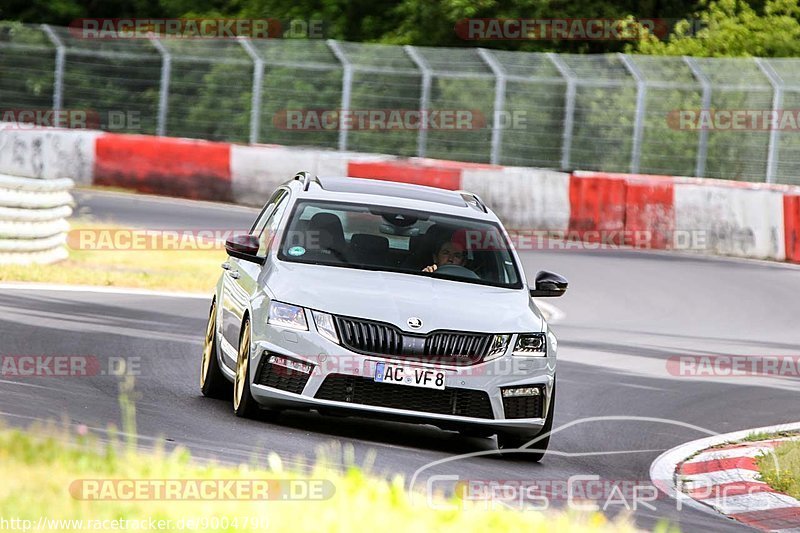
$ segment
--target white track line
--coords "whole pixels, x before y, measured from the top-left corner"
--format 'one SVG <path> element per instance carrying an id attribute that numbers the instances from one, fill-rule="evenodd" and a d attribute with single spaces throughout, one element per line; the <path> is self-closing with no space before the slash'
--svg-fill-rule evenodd
<path id="1" fill-rule="evenodd" d="M 146 289 L 81 285 L 54 284 L 44 283 L 10 282 L 0 283 L 0 290 L 55 291 L 82 292 L 95 293 L 116 294 L 182 298 L 211 299 L 211 291 L 207 294 L 200 293 L 159 291 Z"/>
<path id="2" fill-rule="evenodd" d="M 763 453 L 767 453 L 775 449 L 773 447 L 763 446 L 748 446 L 746 447 L 703 452 L 694 456 L 683 464 L 688 464 L 732 458 L 746 458 L 744 457 L 754 458 Z"/>
<path id="3" fill-rule="evenodd" d="M 772 509 L 789 508 L 793 508 L 797 506 L 797 500 L 789 496 L 783 494 L 768 492 L 755 492 L 755 493 L 702 500 L 707 504 L 713 507 L 718 511 L 726 515 L 745 513 Z"/>
<path id="4" fill-rule="evenodd" d="M 723 484 L 737 482 L 745 482 L 758 481 L 759 476 L 759 472 L 753 470 L 735 468 L 731 469 L 721 470 L 692 474 L 681 474 L 682 485 L 688 489 L 701 489 Z"/>
<path id="5" fill-rule="evenodd" d="M 165 196 L 155 195 L 133 191 L 128 192 L 112 191 L 92 188 L 92 187 L 81 186 L 74 189 L 82 194 L 104 196 L 127 200 L 134 200 L 151 201 L 155 203 L 174 204 L 185 204 L 200 207 L 224 210 L 228 211 L 233 210 L 240 210 L 255 213 L 259 211 L 258 207 L 249 206 L 231 203 L 217 202 Z"/>

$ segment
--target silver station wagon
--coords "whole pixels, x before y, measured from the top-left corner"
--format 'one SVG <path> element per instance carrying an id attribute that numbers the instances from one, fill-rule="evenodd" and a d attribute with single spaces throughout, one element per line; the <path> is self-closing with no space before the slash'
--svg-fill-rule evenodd
<path id="1" fill-rule="evenodd" d="M 220 398 L 232 396 L 235 415 L 246 417 L 295 409 L 423 423 L 473 436 L 497 436 L 498 448 L 538 461 L 544 456 L 553 422 L 557 341 L 532 297 L 562 296 L 568 282 L 556 273 L 538 272 L 533 288 L 527 283 L 516 252 L 497 216 L 475 194 L 392 182 L 351 178 L 318 178 L 303 171 L 276 190 L 247 234 L 237 235 L 226 241 L 227 260 L 213 296 L 202 358 L 201 387 L 203 395 Z"/>

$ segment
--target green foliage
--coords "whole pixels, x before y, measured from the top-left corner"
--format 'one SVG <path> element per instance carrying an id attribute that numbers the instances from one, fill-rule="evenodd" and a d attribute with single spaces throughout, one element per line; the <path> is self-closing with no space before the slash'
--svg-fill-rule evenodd
<path id="1" fill-rule="evenodd" d="M 506 83 L 505 112 L 523 114 L 526 122 L 502 130 L 501 164 L 560 168 L 567 87 L 548 59 L 519 52 L 629 52 L 663 57 L 652 61 L 645 78 L 667 84 L 647 88 L 640 168 L 641 172 L 681 175 L 694 174 L 701 131 L 678 129 L 668 122 L 670 112 L 699 109 L 702 105 L 702 89 L 678 55 L 720 58 L 702 68 L 712 79 L 711 109 L 772 109 L 772 89 L 767 78 L 747 56 L 800 58 L 800 0 L 643 0 L 579 0 L 569 3 L 533 0 L 155 0 L 22 2 L 11 0 L 0 9 L 0 16 L 26 22 L 46 22 L 64 25 L 78 17 L 216 17 L 324 21 L 325 36 L 340 40 L 357 67 L 390 68 L 399 72 L 354 70 L 350 109 L 418 109 L 422 77 L 398 44 L 449 47 L 423 51 L 436 71 L 431 84 L 430 107 L 435 110 L 473 110 L 484 117 L 486 126 L 477 131 L 427 131 L 427 156 L 488 163 L 492 139 L 495 81 L 472 47 L 492 47 L 512 77 Z M 172 54 L 166 135 L 239 142 L 249 141 L 252 102 L 253 64 L 246 52 L 232 40 L 163 40 Z M 337 149 L 340 135 L 336 129 L 308 131 L 287 130 L 280 122 L 287 110 L 335 110 L 341 108 L 343 69 L 322 39 L 273 39 L 252 41 L 264 59 L 259 142 Z M 63 106 L 68 109 L 136 112 L 140 121 L 120 131 L 151 134 L 156 131 L 162 58 L 145 40 L 110 43 L 72 39 L 66 61 Z M 614 54 L 561 56 L 585 82 L 598 78 L 609 85 L 578 84 L 569 169 L 630 170 L 637 88 Z M 650 36 L 640 41 L 462 41 L 454 27 L 465 18 L 647 18 L 684 19 L 667 41 Z M 16 73 L 0 77 L 0 99 L 7 108 L 47 108 L 52 105 L 55 57 L 53 45 L 39 29 L 13 22 L 0 24 L 0 73 Z M 707 177 L 763 181 L 770 134 L 766 131 L 710 131 L 707 135 Z M 417 154 L 418 131 L 349 131 L 348 149 L 411 156 Z M 800 173 L 800 139 L 786 133 L 778 135 L 778 181 L 794 181 Z M 800 85 L 800 75 L 792 63 L 770 63 L 789 87 Z M 800 93 L 787 89 L 781 105 L 787 110 L 800 106 Z M 117 50 L 128 54 L 116 58 L 92 53 L 99 50 Z M 359 46 L 348 42 L 378 43 L 391 46 Z"/>
<path id="2" fill-rule="evenodd" d="M 326 37 L 349 41 L 436 46 L 483 46 L 500 49 L 532 51 L 615 52 L 624 49 L 639 53 L 665 55 L 784 57 L 800 55 L 800 6 L 797 0 L 768 0 L 764 1 L 719 0 L 706 4 L 705 0 L 648 0 L 640 1 L 582 0 L 566 3 L 536 0 L 125 0 L 86 2 L 78 0 L 8 0 L 0 10 L 0 19 L 67 26 L 74 19 L 97 17 L 203 17 L 274 18 L 285 22 L 293 19 L 324 21 Z M 466 18 L 518 18 L 575 19 L 596 18 L 623 19 L 630 17 L 661 19 L 668 21 L 683 19 L 667 42 L 654 38 L 632 41 L 464 41 L 455 33 L 455 24 Z"/>
<path id="3" fill-rule="evenodd" d="M 623 19 L 628 17 L 675 19 L 684 17 L 697 7 L 697 0 L 578 0 L 568 3 L 536 0 L 124 0 L 84 2 L 80 0 L 8 0 L 0 11 L 0 19 L 67 26 L 74 19 L 100 17 L 119 18 L 142 17 L 160 18 L 169 17 L 216 17 L 271 18 L 286 21 L 294 19 L 323 21 L 327 37 L 348 41 L 437 46 L 470 46 L 479 45 L 498 49 L 540 51 L 607 52 L 622 51 L 625 41 L 464 41 L 453 30 L 458 22 L 466 18 L 502 18 L 577 19 L 596 18 Z"/>
<path id="4" fill-rule="evenodd" d="M 31 530 L 44 519 L 42 530 L 76 530 L 109 529 L 112 520 L 127 519 L 128 529 L 147 529 L 151 520 L 164 520 L 165 530 L 250 531 L 291 531 L 372 532 L 377 523 L 385 522 L 384 531 L 507 531 L 580 533 L 590 531 L 626 533 L 636 531 L 629 518 L 622 516 L 609 520 L 601 512 L 583 513 L 552 510 L 547 512 L 520 512 L 498 505 L 488 510 L 485 503 L 462 499 L 445 500 L 443 495 L 408 491 L 399 477 L 388 481 L 351 462 L 348 457 L 323 457 L 306 472 L 286 467 L 276 454 L 270 453 L 267 458 L 268 468 L 255 463 L 226 466 L 207 461 L 193 462 L 189 453 L 181 446 L 167 453 L 162 442 L 152 451 L 123 450 L 116 439 L 105 446 L 84 426 L 77 437 L 66 430 L 37 430 L 32 434 L 17 430 L 0 429 L 0 513 Z M 194 486 L 239 483 L 246 487 L 254 482 L 269 483 L 269 498 L 236 499 L 222 495 L 216 500 L 167 497 L 114 498 L 115 479 L 149 486 L 148 480 L 162 484 L 166 481 Z M 301 480 L 310 478 L 331 488 L 328 498 L 285 501 L 280 497 L 290 481 L 297 487 Z M 82 500 L 89 482 L 113 489 L 97 491 L 101 499 Z M 656 530 L 663 533 L 676 531 L 661 523 Z M 185 526 L 191 521 L 198 526 Z"/>
<path id="5" fill-rule="evenodd" d="M 776 490 L 790 495 L 796 498 L 800 498 L 800 441 L 794 440 L 781 444 L 771 453 L 756 458 L 762 480 Z"/>
<path id="6" fill-rule="evenodd" d="M 766 57 L 800 57 L 800 5 L 797 0 L 767 0 L 762 11 L 758 11 L 749 3 L 742 0 L 720 0 L 710 3 L 707 9 L 696 14 L 702 29 L 693 34 L 691 30 L 693 26 L 688 19 L 676 25 L 675 32 L 668 41 L 660 41 L 653 37 L 632 44 L 629 49 L 633 52 L 655 55 L 685 55 L 703 57 L 733 57 L 743 56 Z"/>

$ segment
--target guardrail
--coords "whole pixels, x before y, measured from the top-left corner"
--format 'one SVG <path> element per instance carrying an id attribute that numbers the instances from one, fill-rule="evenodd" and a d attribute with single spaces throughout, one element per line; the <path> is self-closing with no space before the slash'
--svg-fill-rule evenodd
<path id="1" fill-rule="evenodd" d="M 116 133 L 153 134 L 242 143 L 266 143 L 554 169 L 677 175 L 800 185 L 800 138 L 797 134 L 800 100 L 800 58 L 703 58 L 617 54 L 553 54 L 465 48 L 441 48 L 294 39 L 254 39 L 88 38 L 75 29 L 0 21 L 0 87 L 3 108 L 11 113 L 56 109 L 67 122 L 72 117 Z M 430 127 L 413 127 L 414 113 L 466 113 L 465 129 L 452 129 L 437 119 Z"/>
<path id="2" fill-rule="evenodd" d="M 120 187 L 141 192 L 250 205 L 262 205 L 274 188 L 301 169 L 323 176 L 347 176 L 405 182 L 477 193 L 521 240 L 519 246 L 540 247 L 539 237 L 544 234 L 569 242 L 670 250 L 800 263 L 800 187 L 673 176 L 576 171 L 568 173 L 537 168 L 505 166 L 421 158 L 406 159 L 385 155 L 292 148 L 281 146 L 246 146 L 189 139 L 41 128 L 4 135 L 0 130 L 0 143 L 12 139 L 13 146 L 0 147 L 0 173 L 37 177 L 41 214 L 59 202 L 53 194 L 68 172 L 76 183 Z M 45 233 L 59 229 L 52 219 L 30 234 L 43 239 Z M 20 192 L 1 196 L 10 198 L 25 196 Z M 11 229 L 22 236 L 21 223 Z M 50 206 L 43 205 L 45 197 L 54 201 Z M 40 188 L 51 181 L 53 189 Z"/>

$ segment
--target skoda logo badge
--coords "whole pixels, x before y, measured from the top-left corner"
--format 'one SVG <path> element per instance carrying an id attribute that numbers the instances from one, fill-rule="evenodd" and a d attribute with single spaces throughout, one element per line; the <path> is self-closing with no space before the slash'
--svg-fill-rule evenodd
<path id="1" fill-rule="evenodd" d="M 422 321 L 420 318 L 416 317 L 410 317 L 407 321 L 408 326 L 412 328 L 413 329 L 419 329 L 422 325 Z"/>

